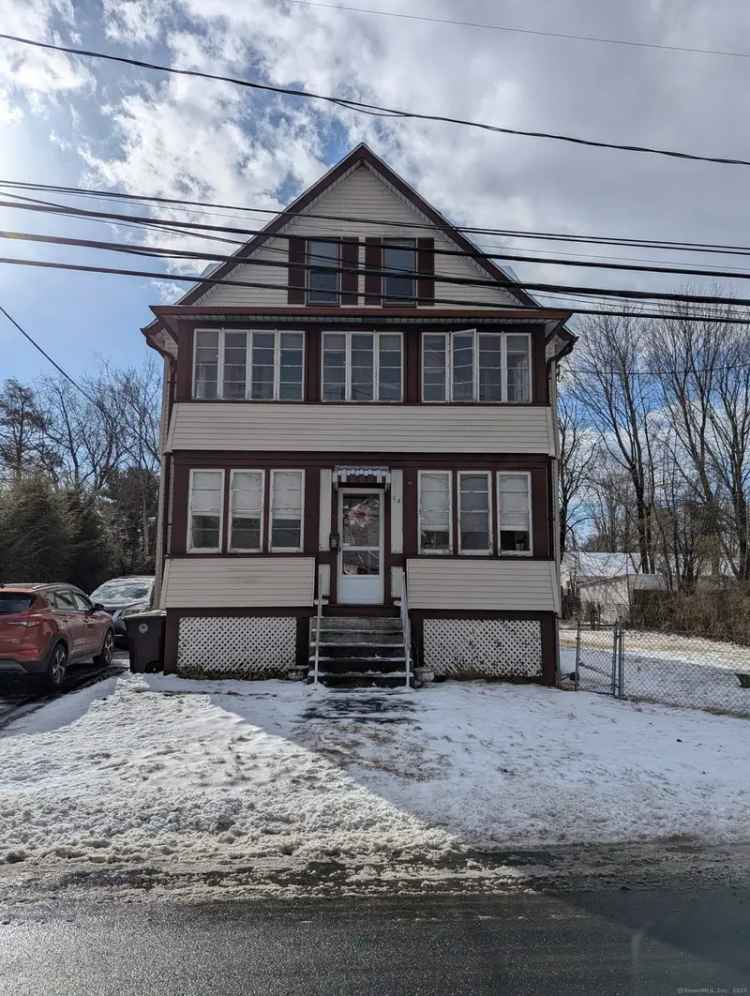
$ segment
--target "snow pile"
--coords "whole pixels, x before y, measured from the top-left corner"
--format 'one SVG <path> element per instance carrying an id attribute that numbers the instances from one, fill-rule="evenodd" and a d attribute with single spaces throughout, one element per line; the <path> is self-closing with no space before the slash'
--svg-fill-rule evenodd
<path id="1" fill-rule="evenodd" d="M 750 790 L 750 738 L 746 721 L 527 686 L 447 683 L 421 692 L 334 693 L 285 682 L 192 681 L 160 676 L 125 675 L 59 699 L 6 728 L 0 738 L 0 861 L 129 863 L 167 861 L 226 864 L 266 859 L 335 860 L 364 866 L 396 854 L 449 855 L 463 848 L 642 839 L 683 834 L 723 842 L 746 838 Z"/>

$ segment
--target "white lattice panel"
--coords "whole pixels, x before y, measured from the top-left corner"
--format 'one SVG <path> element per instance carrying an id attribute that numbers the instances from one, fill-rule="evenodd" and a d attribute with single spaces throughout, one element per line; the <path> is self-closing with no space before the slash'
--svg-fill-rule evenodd
<path id="1" fill-rule="evenodd" d="M 535 620 L 481 619 L 443 619 L 425 619 L 423 634 L 425 667 L 441 676 L 472 676 L 522 678 L 538 678 L 542 673 L 541 623 Z"/>
<path id="2" fill-rule="evenodd" d="M 239 617 L 185 617 L 180 620 L 178 642 L 178 671 L 186 673 L 204 673 L 225 675 L 266 676 L 282 673 L 294 665 L 296 656 L 296 619 L 288 617 Z"/>

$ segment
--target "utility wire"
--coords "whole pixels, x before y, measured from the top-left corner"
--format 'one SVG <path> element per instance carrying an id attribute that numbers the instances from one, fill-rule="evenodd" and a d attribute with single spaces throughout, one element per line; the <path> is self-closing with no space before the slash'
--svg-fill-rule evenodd
<path id="1" fill-rule="evenodd" d="M 184 76 L 218 81 L 257 90 L 330 103 L 343 109 L 368 114 L 380 114 L 406 119 L 452 124 L 508 135 L 554 140 L 580 146 L 641 153 L 677 159 L 727 165 L 750 166 L 750 160 L 721 156 L 711 156 L 646 146 L 614 143 L 557 133 L 518 129 L 443 115 L 396 109 L 335 96 L 321 94 L 296 88 L 281 87 L 224 75 L 137 60 L 98 51 L 53 44 L 0 32 L 0 39 L 37 48 L 62 52 L 68 54 L 120 63 L 138 68 Z"/>
<path id="2" fill-rule="evenodd" d="M 261 282 L 254 282 L 204 276 L 198 274 L 186 275 L 68 263 L 0 257 L 0 264 L 13 265 L 91 273 L 128 276 L 199 284 L 236 286 L 255 289 L 284 290 L 283 285 Z M 729 306 L 750 306 L 750 298 L 729 298 L 713 295 L 688 295 L 605 289 L 569 288 L 564 286 L 541 284 L 526 284 L 521 286 L 536 289 L 548 289 L 564 294 L 571 290 L 577 293 L 634 300 L 670 301 L 683 304 L 717 304 Z M 538 316 L 539 308 L 508 303 L 471 301 L 463 299 L 431 298 L 415 295 L 390 294 L 388 299 L 407 304 L 442 304 L 481 309 L 508 309 L 527 313 L 530 318 Z M 621 314 L 639 318 L 653 317 L 674 320 L 708 320 L 723 324 L 749 324 L 750 318 L 734 318 L 714 315 L 658 314 L 649 315 L 630 311 Z M 580 314 L 615 314 L 585 309 L 561 307 L 555 310 Z"/>
<path id="3" fill-rule="evenodd" d="M 0 311 L 4 316 L 29 343 L 77 390 L 92 404 L 98 407 L 97 403 L 77 381 L 31 336 L 1 304 Z"/>
<path id="4" fill-rule="evenodd" d="M 586 235 L 571 233 L 468 226 L 438 225 L 431 222 L 395 221 L 359 216 L 322 214 L 306 211 L 301 215 L 299 211 L 174 198 L 110 191 L 0 179 L 0 187 L 53 192 L 96 199 L 151 202 L 181 207 L 214 208 L 223 211 L 260 213 L 275 216 L 290 216 L 307 219 L 325 220 L 337 223 L 373 224 L 401 229 L 413 229 L 450 234 L 457 232 L 473 235 L 490 236 L 515 239 L 537 239 L 549 241 L 578 242 L 636 248 L 668 249 L 674 251 L 719 252 L 723 254 L 750 254 L 750 245 L 742 245 L 680 240 L 662 240 L 610 235 Z M 258 230 L 242 230 L 250 233 Z M 7 193 L 5 196 L 20 196 Z"/>
<path id="5" fill-rule="evenodd" d="M 144 245 L 135 246 L 129 243 L 100 241 L 16 231 L 0 230 L 0 239 L 33 242 L 176 259 L 194 259 L 248 266 L 308 270 L 323 270 L 340 274 L 386 276 L 394 274 L 406 274 L 413 279 L 436 280 L 443 284 L 495 288 L 503 286 L 496 280 L 454 276 L 423 272 L 405 267 L 369 267 L 333 265 L 330 258 L 314 254 L 310 258 L 314 261 L 302 263 L 272 260 L 250 256 L 242 257 L 199 250 L 190 250 Z M 544 257 L 539 258 L 506 253 L 492 257 L 504 260 L 563 266 L 661 274 L 750 280 L 750 270 L 721 270 L 573 260 Z M 517 281 L 519 288 L 527 287 L 533 289 L 536 285 Z"/>
<path id="6" fill-rule="evenodd" d="M 562 32 L 545 31 L 521 27 L 447 18 L 433 17 L 379 9 L 367 8 L 309 0 L 287 0 L 287 2 L 300 6 L 329 9 L 422 22 L 474 28 L 526 35 L 587 42 L 599 44 L 624 46 L 694 54 L 726 56 L 736 58 L 750 58 L 750 53 L 739 51 L 682 46 Z"/>

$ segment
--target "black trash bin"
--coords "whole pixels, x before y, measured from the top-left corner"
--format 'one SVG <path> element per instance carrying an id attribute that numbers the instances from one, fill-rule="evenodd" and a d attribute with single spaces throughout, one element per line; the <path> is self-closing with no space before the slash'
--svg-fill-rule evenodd
<path id="1" fill-rule="evenodd" d="M 130 655 L 130 668 L 132 672 L 142 673 L 162 670 L 164 632 L 166 612 L 157 610 L 135 614 L 125 617 Z"/>

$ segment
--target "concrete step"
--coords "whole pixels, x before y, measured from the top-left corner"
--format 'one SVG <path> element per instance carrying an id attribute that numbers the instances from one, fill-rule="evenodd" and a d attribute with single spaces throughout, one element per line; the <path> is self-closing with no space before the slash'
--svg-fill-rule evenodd
<path id="1" fill-rule="evenodd" d="M 356 674 L 401 672 L 405 671 L 405 658 L 403 657 L 378 660 L 370 658 L 365 659 L 359 658 L 327 659 L 321 658 L 319 662 L 319 673 L 339 674 L 346 673 Z M 310 669 L 314 669 L 314 660 L 310 659 Z"/>
<path id="2" fill-rule="evenodd" d="M 338 674 L 322 674 L 319 679 L 321 684 L 332 689 L 342 690 L 362 688 L 393 688 L 406 687 L 406 674 L 382 674 L 340 673 Z M 410 676 L 410 686 L 413 686 L 413 677 Z"/>
<path id="3" fill-rule="evenodd" d="M 359 645 L 369 645 L 373 644 L 386 645 L 403 645 L 403 635 L 400 627 L 392 631 L 364 629 L 348 629 L 342 630 L 321 628 L 321 644 L 332 645 L 340 644 Z M 316 628 L 311 629 L 311 640 L 316 636 Z"/>
<path id="4" fill-rule="evenodd" d="M 321 640 L 319 656 L 327 658 L 345 658 L 378 659 L 403 657 L 403 643 L 386 644 L 365 642 L 359 643 L 350 642 L 344 643 L 331 643 Z"/>
<path id="5" fill-rule="evenodd" d="M 385 631 L 392 632 L 401 630 L 401 622 L 400 617 L 378 617 L 332 616 L 322 616 L 321 623 L 321 631 L 332 630 L 340 631 L 349 630 L 376 631 Z M 317 618 L 313 617 L 311 621 L 313 630 L 316 628 Z"/>

